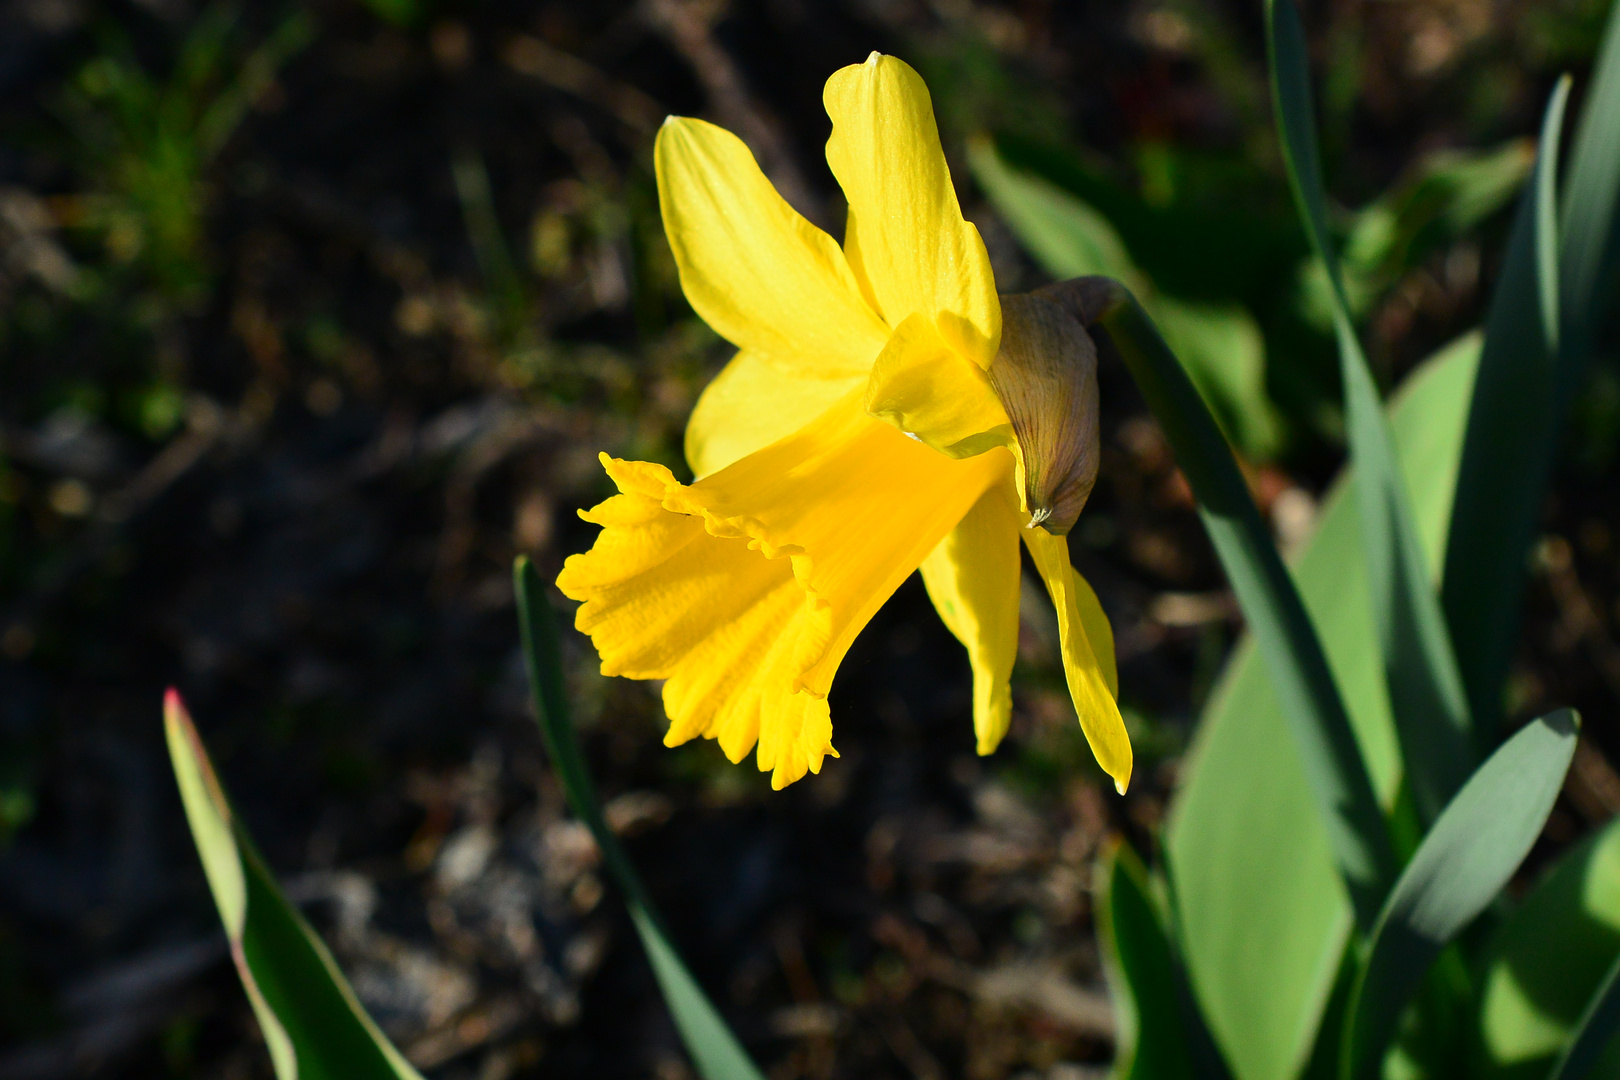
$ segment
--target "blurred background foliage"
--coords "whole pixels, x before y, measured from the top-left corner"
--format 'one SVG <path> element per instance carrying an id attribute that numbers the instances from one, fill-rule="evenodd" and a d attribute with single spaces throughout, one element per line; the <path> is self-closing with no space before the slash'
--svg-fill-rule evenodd
<path id="1" fill-rule="evenodd" d="M 927 78 L 967 213 L 983 230 L 1004 292 L 1086 272 L 1118 276 L 1141 295 L 1213 408 L 1285 550 L 1299 550 L 1344 447 L 1325 283 L 1295 219 L 1270 119 L 1259 4 L 1226 0 L 982 3 L 975 0 L 369 0 L 235 4 L 184 0 L 7 0 L 0 4 L 0 1077 L 268 1076 L 268 1063 L 229 964 L 164 762 L 157 707 L 164 684 L 180 684 L 267 860 L 332 943 L 367 1008 L 432 1077 L 687 1075 L 654 984 L 543 759 L 527 709 L 507 567 L 523 551 L 547 574 L 591 538 L 571 512 L 605 495 L 597 450 L 681 465 L 684 415 L 728 352 L 682 300 L 657 214 L 650 141 L 665 113 L 703 115 L 741 134 L 789 201 L 836 233 L 844 209 L 822 155 L 821 82 L 874 48 L 902 55 Z M 701 978 L 770 1076 L 1091 1077 L 1107 1066 L 1116 1039 L 1092 926 L 1093 860 L 1120 833 L 1151 858 L 1187 738 L 1233 642 L 1239 620 L 1166 445 L 1123 372 L 1104 370 L 1104 474 L 1072 546 L 1116 624 L 1123 703 L 1143 765 L 1123 799 L 1095 771 L 1066 699 L 1045 604 L 1025 602 L 1013 734 L 994 758 L 973 757 L 965 660 L 911 581 L 861 638 L 834 693 L 842 761 L 781 795 L 707 745 L 662 749 L 657 698 L 646 686 L 600 679 L 580 641 L 568 643 L 580 723 L 608 808 Z M 1610 5 L 1604 0 L 1339 0 L 1307 6 L 1326 168 L 1350 301 L 1384 388 L 1481 320 L 1545 96 L 1561 70 L 1585 75 Z M 1619 811 L 1620 381 L 1612 319 L 1578 398 L 1550 500 L 1510 686 L 1516 717 L 1571 703 L 1589 718 L 1575 768 L 1524 878 Z"/>

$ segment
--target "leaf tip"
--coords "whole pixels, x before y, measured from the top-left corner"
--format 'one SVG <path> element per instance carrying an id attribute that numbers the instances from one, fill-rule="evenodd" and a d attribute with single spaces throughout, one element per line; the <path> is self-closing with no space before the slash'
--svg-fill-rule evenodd
<path id="1" fill-rule="evenodd" d="M 1541 721 L 1561 736 L 1570 737 L 1578 735 L 1582 726 L 1582 719 L 1580 714 L 1576 709 L 1565 707 L 1548 714 Z"/>
<path id="2" fill-rule="evenodd" d="M 176 687 L 171 686 L 165 689 L 163 706 L 166 725 L 178 728 L 190 735 L 194 733 L 194 727 L 181 695 Z"/>

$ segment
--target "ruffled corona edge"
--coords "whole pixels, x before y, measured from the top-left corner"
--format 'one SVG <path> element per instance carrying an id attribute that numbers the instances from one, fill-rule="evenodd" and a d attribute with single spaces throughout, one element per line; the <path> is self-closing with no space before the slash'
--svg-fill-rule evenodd
<path id="1" fill-rule="evenodd" d="M 825 658 L 835 639 L 830 604 L 812 588 L 812 562 L 800 546 L 782 542 L 754 517 L 715 513 L 712 494 L 681 484 L 665 466 L 610 458 L 600 458 L 620 492 L 580 516 L 603 529 L 591 551 L 568 558 L 556 584 L 566 596 L 582 602 L 574 623 L 597 646 L 603 675 L 665 680 L 662 697 L 670 724 L 664 743 L 674 747 L 698 735 L 717 740 L 729 760 L 739 763 L 756 744 L 758 768 L 772 773 L 772 788 L 781 788 L 820 768 L 828 755 L 835 756 L 826 694 L 807 685 L 805 675 Z"/>

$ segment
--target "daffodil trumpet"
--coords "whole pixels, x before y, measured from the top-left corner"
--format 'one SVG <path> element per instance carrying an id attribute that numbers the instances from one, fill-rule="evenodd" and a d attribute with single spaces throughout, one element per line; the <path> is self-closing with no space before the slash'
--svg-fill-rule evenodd
<path id="1" fill-rule="evenodd" d="M 1072 297 L 1057 291 L 1000 297 L 979 231 L 961 215 L 924 83 L 906 63 L 876 54 L 832 75 L 824 94 L 832 129 L 826 155 L 850 207 L 842 246 L 786 204 L 735 135 L 700 120 L 670 117 L 654 149 L 661 211 L 684 291 L 698 315 L 740 350 L 702 395 L 688 423 L 684 450 L 696 480 L 683 484 L 664 465 L 601 457 L 619 492 L 581 516 L 603 528 L 591 550 L 568 558 L 556 584 L 580 605 L 575 625 L 593 640 L 605 674 L 661 681 L 671 747 L 702 734 L 738 763 L 751 749 L 778 790 L 835 757 L 828 697 L 834 674 L 861 629 L 908 576 L 918 569 L 941 619 L 966 648 L 973 673 L 973 719 L 979 753 L 992 753 L 1008 729 L 1013 708 L 1009 681 L 1017 651 L 1022 540 L 1056 607 L 1064 671 L 1079 722 L 1100 765 L 1124 792 L 1133 756 L 1120 714 L 1111 627 L 1088 583 L 1071 567 L 1066 538 L 1092 490 L 1099 466 L 1097 352 Z"/>

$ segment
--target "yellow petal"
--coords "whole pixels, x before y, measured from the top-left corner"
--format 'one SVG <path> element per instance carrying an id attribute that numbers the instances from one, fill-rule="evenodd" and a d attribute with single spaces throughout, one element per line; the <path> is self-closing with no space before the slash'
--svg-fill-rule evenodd
<path id="1" fill-rule="evenodd" d="M 992 487 L 923 562 L 920 570 L 927 591 L 946 626 L 967 648 L 973 673 L 973 718 L 979 754 L 992 753 L 1007 731 L 1011 715 L 1010 675 L 1018 652 L 1020 570 L 1019 535 L 1022 519 L 1010 472 Z"/>
<path id="2" fill-rule="evenodd" d="M 696 312 L 723 338 L 785 366 L 808 364 L 822 374 L 864 373 L 885 344 L 889 331 L 866 301 L 838 243 L 792 209 L 765 178 L 748 148 L 730 132 L 696 119 L 670 117 L 658 133 L 655 155 L 661 212 L 684 292 Z"/>
<path id="3" fill-rule="evenodd" d="M 1118 676 L 1114 637 L 1111 625 L 1093 589 L 1085 578 L 1071 566 L 1079 618 L 1110 695 L 1118 701 Z"/>
<path id="4" fill-rule="evenodd" d="M 1134 756 L 1116 701 L 1117 683 L 1111 633 L 1093 591 L 1073 569 L 1069 561 L 1067 540 L 1035 527 L 1021 532 L 1056 607 L 1066 679 L 1081 727 L 1099 764 L 1113 779 L 1121 794 L 1129 784 Z"/>
<path id="5" fill-rule="evenodd" d="M 575 622 L 596 644 L 604 673 L 663 680 L 671 745 L 701 734 L 718 740 L 731 760 L 739 760 L 758 739 L 757 763 L 779 788 L 818 768 L 832 749 L 826 700 L 834 672 L 862 626 L 987 489 L 1010 469 L 1007 457 L 990 454 L 954 462 L 863 413 L 858 388 L 800 430 L 688 486 L 659 465 L 603 459 L 620 492 L 584 516 L 605 527 L 591 552 L 570 557 L 557 581 L 564 594 L 583 602 Z"/>
<path id="6" fill-rule="evenodd" d="M 864 381 L 860 376 L 825 378 L 791 370 L 754 352 L 740 351 L 702 393 L 689 420 L 685 435 L 685 454 L 695 476 L 703 477 L 803 427 Z"/>
<path id="7" fill-rule="evenodd" d="M 963 218 L 941 146 L 927 88 L 916 72 L 899 59 L 874 53 L 865 63 L 840 69 L 826 83 L 823 102 L 834 125 L 826 157 L 850 204 L 844 250 L 885 322 L 894 328 L 915 312 L 932 321 L 950 346 L 985 369 L 996 356 L 1001 330 L 1000 308 L 988 255 L 977 229 Z"/>
<path id="8" fill-rule="evenodd" d="M 951 457 L 968 457 L 996 446 L 1014 446 L 1012 424 L 985 371 L 949 347 L 932 323 L 918 313 L 904 319 L 874 364 L 867 384 L 866 405 L 868 412 Z"/>

